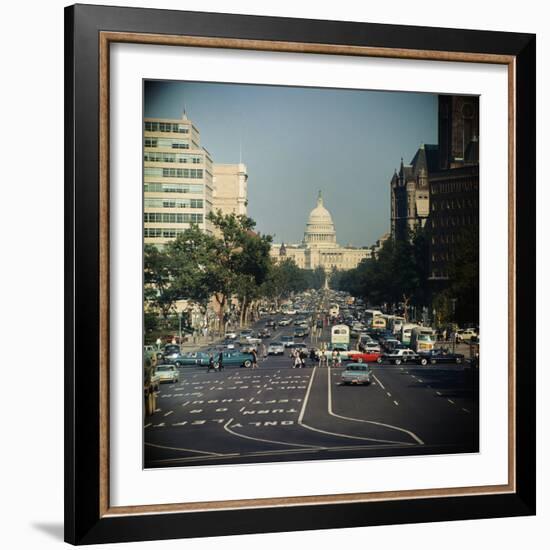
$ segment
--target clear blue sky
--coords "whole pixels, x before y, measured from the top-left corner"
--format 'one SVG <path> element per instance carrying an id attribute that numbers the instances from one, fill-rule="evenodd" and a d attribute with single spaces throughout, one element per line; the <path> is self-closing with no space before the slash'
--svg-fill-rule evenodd
<path id="1" fill-rule="evenodd" d="M 302 240 L 305 224 L 310 211 L 315 205 L 318 190 L 322 189 L 325 205 L 333 216 L 339 244 L 371 245 L 390 228 L 390 180 L 402 157 L 409 163 L 421 143 L 437 143 L 437 95 L 430 94 L 311 88 L 186 82 L 145 82 L 144 111 L 145 117 L 180 118 L 185 107 L 187 114 L 201 133 L 201 143 L 218 163 L 237 163 L 242 146 L 242 160 L 248 167 L 248 215 L 256 220 L 258 231 L 274 235 L 275 242 L 297 243 Z"/>

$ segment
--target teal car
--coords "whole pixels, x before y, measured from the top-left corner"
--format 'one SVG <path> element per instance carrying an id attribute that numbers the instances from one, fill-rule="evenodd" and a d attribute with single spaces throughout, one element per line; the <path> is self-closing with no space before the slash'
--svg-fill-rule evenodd
<path id="1" fill-rule="evenodd" d="M 248 368 L 252 366 L 253 360 L 253 355 L 250 353 L 245 353 L 238 351 L 229 351 L 225 351 L 222 353 L 223 359 L 223 367 L 231 366 L 235 366 Z M 214 360 L 217 364 L 218 360 L 219 354 L 214 355 Z"/>

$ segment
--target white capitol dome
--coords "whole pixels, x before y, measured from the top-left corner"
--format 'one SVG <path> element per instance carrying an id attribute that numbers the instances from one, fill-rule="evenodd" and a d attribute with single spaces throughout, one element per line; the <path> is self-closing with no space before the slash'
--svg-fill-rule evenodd
<path id="1" fill-rule="evenodd" d="M 336 243 L 336 233 L 330 212 L 324 207 L 321 192 L 319 192 L 316 206 L 311 212 L 306 227 L 303 241 L 306 246 L 312 248 L 334 248 L 338 246 Z"/>

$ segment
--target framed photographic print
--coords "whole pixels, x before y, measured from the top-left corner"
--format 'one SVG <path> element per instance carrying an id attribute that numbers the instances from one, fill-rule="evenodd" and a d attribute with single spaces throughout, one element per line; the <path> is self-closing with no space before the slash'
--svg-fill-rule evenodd
<path id="1" fill-rule="evenodd" d="M 76 544 L 146 540 L 524 515 L 535 514 L 535 349 L 516 346 L 534 330 L 535 36 L 524 34 L 79 5 L 66 8 L 66 360 L 66 541 Z"/>

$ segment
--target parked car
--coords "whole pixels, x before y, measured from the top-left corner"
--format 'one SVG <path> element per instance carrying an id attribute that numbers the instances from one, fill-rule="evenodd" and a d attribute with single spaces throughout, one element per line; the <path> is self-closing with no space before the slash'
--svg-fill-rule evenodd
<path id="1" fill-rule="evenodd" d="M 155 374 L 157 375 L 160 382 L 167 382 L 174 383 L 179 381 L 179 373 L 175 365 L 167 364 L 162 364 L 157 366 L 155 370 Z"/>
<path id="2" fill-rule="evenodd" d="M 273 340 L 269 345 L 267 351 L 268 355 L 283 355 L 284 353 L 284 348 L 285 348 L 282 342 L 277 341 L 273 342 Z"/>
<path id="3" fill-rule="evenodd" d="M 281 319 L 278 323 L 279 326 L 289 326 L 291 324 L 291 320 L 289 319 Z"/>
<path id="4" fill-rule="evenodd" d="M 203 352 L 180 352 L 182 353 L 172 354 L 169 356 L 164 358 L 162 362 L 165 364 L 171 364 L 177 367 L 198 365 L 203 364 L 203 360 L 209 356 Z"/>
<path id="5" fill-rule="evenodd" d="M 415 352 L 409 349 L 397 349 L 390 353 L 382 354 L 382 362 L 388 362 L 397 365 L 408 362 L 415 362 L 420 360 L 419 355 Z M 420 364 L 427 364 L 427 360 L 424 359 L 425 363 Z"/>
<path id="6" fill-rule="evenodd" d="M 472 328 L 467 328 L 463 330 L 459 330 L 457 333 L 457 340 L 460 342 L 469 341 L 473 339 L 476 340 L 478 336 L 476 329 Z"/>
<path id="7" fill-rule="evenodd" d="M 355 363 L 371 363 L 375 362 L 380 363 L 382 362 L 382 356 L 380 352 L 353 352 L 348 355 L 348 359 Z"/>
<path id="8" fill-rule="evenodd" d="M 346 366 L 341 375 L 341 382 L 343 385 L 354 384 L 360 384 L 369 385 L 371 382 L 372 372 L 369 366 L 363 363 L 351 363 Z"/>

